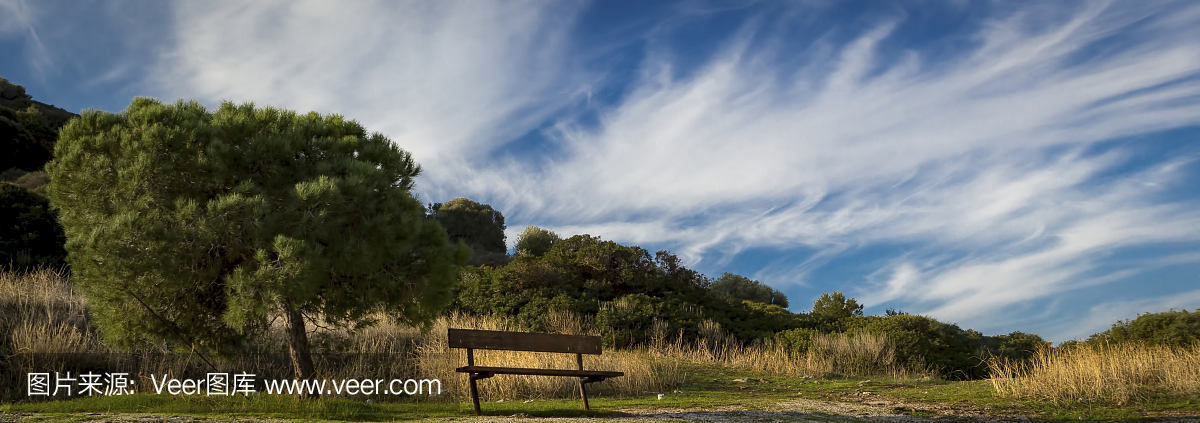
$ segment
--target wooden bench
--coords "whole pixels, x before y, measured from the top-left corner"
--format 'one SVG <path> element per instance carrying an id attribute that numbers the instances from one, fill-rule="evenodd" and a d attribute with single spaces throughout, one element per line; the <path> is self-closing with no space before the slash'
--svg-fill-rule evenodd
<path id="1" fill-rule="evenodd" d="M 478 392 L 476 382 L 500 374 L 578 377 L 582 401 L 584 409 L 590 409 L 585 387 L 588 383 L 601 382 L 608 378 L 623 376 L 623 372 L 584 370 L 582 354 L 601 355 L 601 339 L 596 336 L 587 336 L 478 330 L 448 329 L 449 348 L 462 348 L 467 350 L 467 366 L 457 368 L 456 372 L 469 373 L 470 391 L 476 413 L 481 415 Z M 575 353 L 577 358 L 577 370 L 557 369 L 475 366 L 474 349 L 564 353 Z"/>

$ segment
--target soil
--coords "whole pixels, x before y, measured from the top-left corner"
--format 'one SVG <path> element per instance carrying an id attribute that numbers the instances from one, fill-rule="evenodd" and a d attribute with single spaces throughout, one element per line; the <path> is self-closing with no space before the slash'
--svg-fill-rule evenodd
<path id="1" fill-rule="evenodd" d="M 724 407 L 703 407 L 686 409 L 668 408 L 647 408 L 623 409 L 614 414 L 603 417 L 570 417 L 538 418 L 520 414 L 509 416 L 481 416 L 445 417 L 426 419 L 420 421 L 479 423 L 521 423 L 544 422 L 579 423 L 665 422 L 735 422 L 756 423 L 779 422 L 886 422 L 909 423 L 956 422 L 1003 422 L 1028 423 L 1036 420 L 1020 416 L 991 416 L 986 410 L 972 407 L 936 405 L 911 403 L 883 397 L 857 402 L 799 399 Z M 292 421 L 283 419 L 206 416 L 187 416 L 156 414 L 119 414 L 97 413 L 55 414 L 0 413 L 0 423 L 70 422 L 107 423 L 245 423 L 257 422 L 282 423 Z M 1155 417 L 1152 422 L 1200 422 L 1200 417 Z"/>

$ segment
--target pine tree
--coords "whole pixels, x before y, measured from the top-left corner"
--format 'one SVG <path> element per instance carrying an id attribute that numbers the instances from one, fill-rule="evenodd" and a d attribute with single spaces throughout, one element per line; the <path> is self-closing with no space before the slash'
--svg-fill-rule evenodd
<path id="1" fill-rule="evenodd" d="M 54 182 L 47 192 L 60 213 L 75 281 L 83 288 L 105 338 L 124 347 L 167 339 L 182 347 L 227 352 L 243 347 L 277 313 L 285 318 L 295 377 L 308 380 L 314 374 L 303 317 L 317 317 L 340 328 L 368 326 L 380 312 L 404 323 L 429 322 L 451 299 L 457 266 L 466 262 L 467 250 L 448 245 L 446 231 L 424 216 L 423 206 L 410 192 L 420 169 L 409 155 L 380 134 L 368 134 L 360 124 L 337 115 L 299 114 L 286 110 L 225 102 L 213 113 L 196 102 L 163 103 L 151 98 L 136 98 L 125 111 L 115 114 L 90 109 L 64 127 L 48 170 Z"/>

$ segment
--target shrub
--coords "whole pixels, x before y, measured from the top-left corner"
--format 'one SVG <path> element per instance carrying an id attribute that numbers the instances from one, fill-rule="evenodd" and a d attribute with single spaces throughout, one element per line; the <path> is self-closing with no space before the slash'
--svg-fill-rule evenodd
<path id="1" fill-rule="evenodd" d="M 516 253 L 519 255 L 540 256 L 549 251 L 553 244 L 562 239 L 555 232 L 531 225 L 529 225 L 518 236 L 515 246 Z"/>
<path id="2" fill-rule="evenodd" d="M 783 293 L 759 282 L 740 275 L 727 272 L 711 284 L 711 290 L 741 300 L 746 300 L 760 303 L 777 305 L 784 308 L 788 307 L 787 297 Z"/>
<path id="3" fill-rule="evenodd" d="M 858 316 L 839 320 L 837 325 L 841 331 L 852 333 L 862 331 L 883 335 L 896 344 L 896 361 L 903 367 L 930 367 L 952 379 L 976 379 L 986 376 L 986 365 L 975 353 L 970 340 L 965 331 L 955 325 L 944 323 L 930 317 L 914 315 L 897 315 L 895 316 Z"/>
<path id="4" fill-rule="evenodd" d="M 817 330 L 809 328 L 796 328 L 778 332 L 775 337 L 775 341 L 781 346 L 787 350 L 792 357 L 797 358 L 804 358 L 812 346 L 812 337 L 820 333 Z"/>
<path id="5" fill-rule="evenodd" d="M 1200 341 L 1200 309 L 1192 312 L 1172 309 L 1166 312 L 1142 314 L 1132 321 L 1127 320 L 1113 324 L 1111 330 L 1092 336 L 1097 339 L 1107 339 L 1113 342 L 1142 342 L 1152 345 L 1163 345 L 1179 347 L 1189 346 L 1196 342 Z"/>
<path id="6" fill-rule="evenodd" d="M 0 266 L 13 266 L 18 269 L 29 269 L 37 267 L 62 267 L 65 263 L 66 252 L 64 248 L 65 238 L 64 233 L 48 200 L 21 187 L 8 184 L 0 184 Z"/>
<path id="7" fill-rule="evenodd" d="M 811 314 L 814 316 L 832 320 L 847 318 L 854 316 L 862 316 L 864 307 L 853 298 L 848 299 L 840 292 L 836 291 L 832 294 L 824 292 L 820 298 L 814 302 L 813 308 Z"/>

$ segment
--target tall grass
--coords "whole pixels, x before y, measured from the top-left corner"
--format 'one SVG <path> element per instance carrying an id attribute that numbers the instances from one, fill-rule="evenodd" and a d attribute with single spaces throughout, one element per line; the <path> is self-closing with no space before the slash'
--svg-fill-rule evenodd
<path id="1" fill-rule="evenodd" d="M 922 369 L 905 369 L 895 363 L 895 345 L 879 334 L 859 333 L 848 335 L 814 335 L 808 351 L 797 353 L 770 339 L 750 345 L 743 344 L 709 320 L 702 324 L 698 341 L 685 342 L 681 334 L 668 334 L 666 321 L 657 320 L 651 331 L 651 340 L 641 346 L 622 350 L 609 350 L 598 356 L 585 356 L 585 369 L 622 371 L 626 375 L 588 386 L 589 393 L 622 397 L 668 392 L 683 384 L 682 366 L 686 363 L 725 367 L 779 376 L 918 376 L 930 374 Z M 428 329 L 393 324 L 384 316 L 377 316 L 379 324 L 360 330 L 328 327 L 316 318 L 309 335 L 316 361 L 317 379 L 376 378 L 383 374 L 441 380 L 446 401 L 466 399 L 467 376 L 453 370 L 466 364 L 465 351 L 448 349 L 447 328 L 529 331 L 514 319 L 451 314 L 440 318 Z M 48 362 L 47 354 L 112 353 L 88 317 L 86 299 L 74 289 L 66 276 L 46 269 L 26 274 L 0 273 L 0 367 L 11 369 L 9 376 L 31 371 L 56 371 L 62 363 Z M 518 375 L 500 375 L 480 382 L 481 394 L 485 400 L 579 397 L 578 384 L 574 378 Z M 256 369 L 261 376 L 291 377 L 283 319 L 278 319 L 256 343 L 255 351 L 275 354 L 241 356 L 230 359 L 207 358 L 222 370 L 238 371 Z M 174 350 L 164 344 L 143 352 L 160 353 L 156 358 L 108 364 L 137 367 L 132 373 L 142 375 L 141 386 L 150 386 L 149 375 L 186 375 L 210 370 L 189 354 L 169 354 Z M 572 369 L 576 366 L 574 355 L 565 354 L 503 351 L 476 351 L 476 364 L 492 366 Z M 597 335 L 603 331 L 590 319 L 561 312 L 546 317 L 549 333 Z M 100 360 L 127 361 L 127 355 L 109 354 Z M 17 386 L 20 381 L 6 380 L 4 386 Z M 13 392 L 0 392 L 0 397 L 11 399 Z"/>
<path id="2" fill-rule="evenodd" d="M 627 396 L 667 392 L 677 387 L 682 381 L 677 361 L 654 356 L 641 351 L 605 351 L 600 355 L 584 355 L 584 369 L 620 371 L 626 375 L 588 386 L 589 394 Z M 456 367 L 465 366 L 467 362 L 465 350 L 448 348 L 447 328 L 527 331 L 511 319 L 454 314 L 438 319 L 421 344 L 417 358 L 422 374 L 439 378 L 449 391 L 457 393 L 465 400 L 467 391 L 467 375 L 453 371 Z M 578 384 L 574 378 L 519 375 L 498 375 L 479 382 L 481 397 L 486 400 L 579 397 Z M 573 369 L 577 366 L 575 355 L 568 354 L 491 350 L 476 350 L 475 365 L 509 367 Z M 592 335 L 596 333 L 594 326 L 568 313 L 556 313 L 548 318 L 549 333 Z"/>
<path id="3" fill-rule="evenodd" d="M 1200 344 L 1195 344 L 1189 348 L 1183 348 L 1135 343 L 1085 345 L 1072 348 L 1048 348 L 1037 351 L 1029 362 L 1021 363 L 996 359 L 991 360 L 993 374 L 991 381 L 998 395 L 1011 398 L 1031 398 L 1058 401 L 1092 401 L 1121 405 L 1140 402 L 1163 396 L 1183 397 L 1200 395 Z"/>
<path id="4" fill-rule="evenodd" d="M 26 372 L 54 372 L 67 367 L 64 360 L 77 360 L 80 354 L 92 355 L 88 359 L 103 360 L 98 367 L 117 368 L 141 375 L 140 386 L 151 386 L 150 376 L 168 374 L 174 377 L 211 371 L 191 354 L 170 354 L 174 350 L 164 344 L 145 352 L 135 360 L 107 346 L 87 315 L 87 302 L 63 274 L 47 270 L 26 273 L 0 273 L 0 368 L 5 374 L 0 389 L 0 398 L 14 398 Z M 511 319 L 452 314 L 438 319 L 428 330 L 392 323 L 384 316 L 375 316 L 380 323 L 361 330 L 327 327 L 317 317 L 309 331 L 318 379 L 376 378 L 385 375 L 442 380 L 444 400 L 466 399 L 466 375 L 453 370 L 466 364 L 465 351 L 448 349 L 447 327 L 529 331 Z M 625 376 L 588 386 L 590 394 L 628 396 L 670 391 L 680 385 L 679 362 L 637 351 L 607 351 L 599 356 L 585 356 L 585 368 L 624 371 Z M 221 371 L 257 371 L 260 377 L 290 377 L 290 365 L 282 319 L 278 319 L 256 343 L 255 353 L 228 358 L 206 357 Z M 484 399 L 522 399 L 578 396 L 578 385 L 573 378 L 502 375 L 480 383 Z M 496 366 L 560 368 L 575 368 L 575 356 L 564 354 L 481 351 L 476 355 L 478 363 Z M 565 312 L 548 317 L 551 332 L 569 334 L 596 334 L 592 323 Z"/>
<path id="5" fill-rule="evenodd" d="M 778 376 L 810 376 L 814 377 L 853 376 L 865 377 L 882 376 L 899 378 L 937 376 L 933 370 L 922 367 L 906 367 L 899 364 L 895 356 L 895 344 L 882 335 L 865 332 L 831 335 L 815 334 L 807 351 L 793 351 L 773 339 L 768 339 L 747 345 L 721 330 L 719 325 L 711 321 L 701 323 L 701 338 L 692 343 L 684 342 L 681 335 L 671 339 L 654 332 L 650 343 L 642 349 L 650 355 L 667 357 L 697 363 L 734 368 Z"/>

